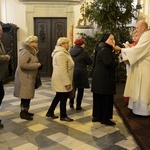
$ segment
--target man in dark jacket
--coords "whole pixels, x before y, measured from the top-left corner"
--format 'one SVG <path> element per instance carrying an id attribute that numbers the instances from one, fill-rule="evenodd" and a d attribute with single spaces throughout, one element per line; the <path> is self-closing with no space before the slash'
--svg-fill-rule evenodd
<path id="1" fill-rule="evenodd" d="M 10 59 L 10 56 L 6 54 L 3 44 L 2 45 L 1 39 L 3 31 L 1 24 L 0 27 L 0 106 L 4 97 L 4 95 L 5 91 L 4 93 L 3 81 L 5 77 L 8 67 L 8 63 Z M 3 128 L 3 124 L 1 123 L 1 119 L 0 121 L 0 129 Z"/>

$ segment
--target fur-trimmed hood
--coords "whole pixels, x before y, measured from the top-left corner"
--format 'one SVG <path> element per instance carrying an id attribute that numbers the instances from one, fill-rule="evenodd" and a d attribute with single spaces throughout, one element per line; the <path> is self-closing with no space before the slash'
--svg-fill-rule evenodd
<path id="1" fill-rule="evenodd" d="M 23 42 L 22 41 L 21 46 L 19 50 L 20 51 L 24 50 L 28 50 L 31 54 L 36 55 L 39 51 L 39 50 L 25 42 Z"/>
<path id="2" fill-rule="evenodd" d="M 69 53 L 64 47 L 60 46 L 55 46 L 55 48 L 51 55 L 53 58 L 55 54 L 59 52 L 63 52 L 69 55 L 71 55 Z"/>

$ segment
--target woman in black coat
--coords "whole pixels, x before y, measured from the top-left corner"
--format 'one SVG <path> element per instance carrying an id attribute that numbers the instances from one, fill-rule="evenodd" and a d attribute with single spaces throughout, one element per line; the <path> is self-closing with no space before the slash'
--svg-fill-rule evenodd
<path id="1" fill-rule="evenodd" d="M 88 88 L 90 87 L 89 85 L 88 76 L 87 65 L 91 65 L 93 61 L 92 59 L 84 49 L 85 45 L 84 43 L 84 39 L 80 38 L 79 38 L 74 41 L 75 46 L 70 50 L 70 53 L 75 64 L 73 80 L 75 88 L 75 90 L 78 90 L 76 101 L 76 110 L 80 110 L 82 109 L 81 105 L 84 92 L 84 88 Z M 74 108 L 74 98 L 70 99 L 70 107 L 73 108 Z"/>
<path id="2" fill-rule="evenodd" d="M 115 80 L 115 69 L 117 66 L 119 61 L 115 60 L 115 55 L 113 51 L 113 47 L 115 44 L 114 36 L 111 34 L 104 34 L 104 35 L 102 38 L 95 51 L 94 64 L 92 79 L 92 86 L 91 90 L 93 93 L 93 117 L 92 121 L 95 122 L 97 121 L 107 125 L 115 125 L 115 123 L 109 119 L 112 119 L 113 113 L 113 108 L 114 94 L 116 93 Z"/>

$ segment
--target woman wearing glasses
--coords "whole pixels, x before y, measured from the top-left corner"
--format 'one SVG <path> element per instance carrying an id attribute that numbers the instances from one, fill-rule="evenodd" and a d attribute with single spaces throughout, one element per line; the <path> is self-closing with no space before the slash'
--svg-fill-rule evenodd
<path id="1" fill-rule="evenodd" d="M 113 108 L 114 94 L 116 93 L 115 80 L 115 68 L 116 68 L 118 64 L 118 60 L 115 59 L 114 48 L 115 43 L 114 36 L 111 34 L 104 34 L 97 47 L 95 51 L 94 65 L 92 79 L 92 86 L 91 90 L 93 93 L 93 117 L 92 121 L 95 122 L 100 122 L 103 124 L 113 126 L 111 125 L 115 125 L 115 122 L 111 121 L 111 120 L 113 116 Z"/>
<path id="2" fill-rule="evenodd" d="M 24 41 L 26 42 L 22 42 L 19 51 L 18 65 L 15 73 L 14 90 L 14 96 L 19 98 L 21 99 L 20 108 L 21 106 L 20 118 L 23 119 L 29 120 L 33 120 L 33 115 L 35 114 L 28 112 L 30 105 L 30 100 L 34 98 L 35 88 L 35 81 L 36 77 L 39 67 L 41 67 L 41 64 L 38 59 L 37 54 L 39 52 L 38 47 L 38 40 L 37 36 L 30 36 Z"/>

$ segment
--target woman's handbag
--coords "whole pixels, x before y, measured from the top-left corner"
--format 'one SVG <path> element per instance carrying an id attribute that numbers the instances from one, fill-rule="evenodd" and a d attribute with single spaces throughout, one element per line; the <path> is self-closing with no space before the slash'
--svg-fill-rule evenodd
<path id="1" fill-rule="evenodd" d="M 35 89 L 37 89 L 42 85 L 41 78 L 39 71 L 38 71 L 37 75 L 35 81 L 36 79 L 35 84 Z"/>
<path id="2" fill-rule="evenodd" d="M 70 99 L 75 97 L 75 88 L 73 83 L 73 89 L 69 92 L 68 97 L 69 99 L 70 97 Z"/>
<path id="3" fill-rule="evenodd" d="M 71 98 L 69 99 L 74 98 L 75 94 L 75 89 L 73 88 L 69 93 L 68 99 L 69 98 Z"/>

